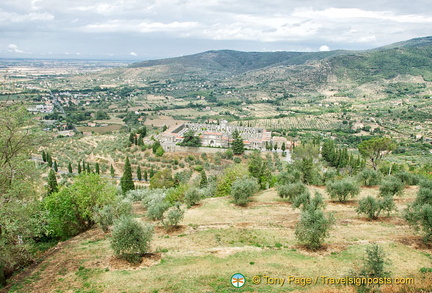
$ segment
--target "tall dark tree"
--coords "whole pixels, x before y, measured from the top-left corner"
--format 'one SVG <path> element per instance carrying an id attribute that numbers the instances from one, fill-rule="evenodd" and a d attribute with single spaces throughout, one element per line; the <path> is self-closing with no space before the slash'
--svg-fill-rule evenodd
<path id="1" fill-rule="evenodd" d="M 146 126 L 141 127 L 138 131 L 138 132 L 143 139 L 145 137 L 147 133 L 147 129 Z"/>
<path id="2" fill-rule="evenodd" d="M 204 170 L 203 169 L 200 173 L 201 177 L 200 184 L 200 188 L 205 188 L 207 186 L 208 182 L 206 174 Z"/>
<path id="3" fill-rule="evenodd" d="M 52 168 L 53 164 L 52 158 L 50 154 L 47 152 L 46 155 L 47 163 L 50 168 Z"/>
<path id="4" fill-rule="evenodd" d="M 331 164 L 333 166 L 335 165 L 335 161 L 336 153 L 335 145 L 333 140 L 328 140 L 324 141 L 321 151 L 322 156 L 324 160 Z"/>
<path id="5" fill-rule="evenodd" d="M 284 141 L 281 146 L 281 149 L 284 153 L 286 149 L 286 145 Z"/>
<path id="6" fill-rule="evenodd" d="M 132 172 L 130 162 L 128 157 L 127 156 L 125 163 L 124 172 L 122 177 L 121 178 L 120 183 L 123 193 L 125 193 L 130 190 L 133 190 L 134 188 L 134 184 L 132 176 Z"/>
<path id="7" fill-rule="evenodd" d="M 235 130 L 232 135 L 233 136 L 232 149 L 234 154 L 237 155 L 242 155 L 244 152 L 244 143 L 242 138 L 237 130 Z"/>
<path id="8" fill-rule="evenodd" d="M 129 142 L 132 144 L 134 144 L 135 140 L 135 134 L 134 133 L 130 133 L 129 138 Z"/>
<path id="9" fill-rule="evenodd" d="M 150 179 L 154 176 L 155 172 L 153 168 L 151 168 L 149 172 L 149 179 Z"/>
<path id="10" fill-rule="evenodd" d="M 143 175 L 143 179 L 146 181 L 148 181 L 148 174 L 147 170 L 145 170 Z"/>
<path id="11" fill-rule="evenodd" d="M 53 166 L 54 171 L 57 172 L 58 172 L 58 168 L 57 161 L 54 161 Z"/>
<path id="12" fill-rule="evenodd" d="M 82 170 L 81 169 L 81 164 L 82 163 L 78 162 L 78 172 L 77 170 L 78 174 L 81 174 Z"/>
<path id="13" fill-rule="evenodd" d="M 98 162 L 96 162 L 95 167 L 95 173 L 100 174 L 100 167 Z"/>
<path id="14" fill-rule="evenodd" d="M 258 180 L 259 187 L 262 189 L 266 189 L 268 184 L 270 184 L 271 178 L 271 171 L 268 162 L 263 160 L 260 153 L 256 151 L 252 154 L 248 164 L 248 169 L 250 174 Z"/>
<path id="15" fill-rule="evenodd" d="M 161 147 L 161 145 L 159 141 L 155 141 L 152 146 L 152 150 L 153 154 L 156 154 L 157 150 Z"/>
<path id="16" fill-rule="evenodd" d="M 44 162 L 48 161 L 46 159 L 46 155 L 45 151 L 42 151 L 42 161 Z"/>
<path id="17" fill-rule="evenodd" d="M 53 193 L 58 191 L 58 186 L 55 173 L 53 169 L 50 169 L 48 176 L 48 195 L 52 194 Z"/>
<path id="18" fill-rule="evenodd" d="M 114 178 L 115 174 L 115 171 L 112 164 L 111 163 L 110 169 L 110 173 L 112 178 Z"/>
<path id="19" fill-rule="evenodd" d="M 140 182 L 142 179 L 142 174 L 140 166 L 138 166 L 137 169 L 137 178 Z"/>
<path id="20" fill-rule="evenodd" d="M 140 146 L 144 145 L 143 138 L 142 134 L 139 134 L 138 138 L 137 145 Z"/>
<path id="21" fill-rule="evenodd" d="M 68 171 L 69 173 L 73 173 L 73 171 L 71 163 L 69 161 L 68 166 Z"/>
<path id="22" fill-rule="evenodd" d="M 197 147 L 201 146 L 201 141 L 199 136 L 195 135 L 195 132 L 192 130 L 190 130 L 183 134 L 184 140 L 179 144 L 183 146 Z"/>
<path id="23" fill-rule="evenodd" d="M 91 172 L 90 166 L 89 163 L 87 163 L 86 170 L 86 171 L 89 175 Z"/>

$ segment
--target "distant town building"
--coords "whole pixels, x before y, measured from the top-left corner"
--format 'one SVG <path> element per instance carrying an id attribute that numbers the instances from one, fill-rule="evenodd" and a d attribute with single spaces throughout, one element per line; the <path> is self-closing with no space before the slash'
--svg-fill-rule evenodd
<path id="1" fill-rule="evenodd" d="M 229 148 L 232 141 L 233 141 L 232 134 L 236 129 L 243 139 L 246 149 L 259 150 L 266 150 L 266 143 L 276 144 L 280 147 L 283 142 L 287 142 L 285 138 L 271 136 L 271 132 L 263 128 L 237 126 L 233 125 L 229 125 L 227 121 L 223 120 L 219 124 L 215 123 L 211 124 L 189 122 L 171 127 L 161 134 L 159 138 L 161 144 L 165 151 L 175 151 L 177 144 L 183 141 L 185 133 L 191 130 L 200 137 L 203 146 L 212 147 Z"/>

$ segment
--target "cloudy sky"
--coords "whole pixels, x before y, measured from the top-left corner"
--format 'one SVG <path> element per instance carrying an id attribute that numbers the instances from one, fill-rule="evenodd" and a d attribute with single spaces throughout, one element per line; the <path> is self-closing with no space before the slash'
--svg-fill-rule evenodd
<path id="1" fill-rule="evenodd" d="M 429 0 L 396 1 L 392 0 L 252 0 L 248 1 L 242 0 L 0 0 L 0 57 L 51 58 L 133 59 L 140 60 L 178 56 L 216 49 L 229 49 L 247 51 L 312 51 L 342 49 L 368 49 L 412 38 L 432 35 L 432 6 Z"/>

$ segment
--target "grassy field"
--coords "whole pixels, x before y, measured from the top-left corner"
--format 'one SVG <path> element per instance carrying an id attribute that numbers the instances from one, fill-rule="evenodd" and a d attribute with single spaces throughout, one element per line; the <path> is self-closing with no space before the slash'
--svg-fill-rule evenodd
<path id="1" fill-rule="evenodd" d="M 393 278 L 409 277 L 414 279 L 414 286 L 391 285 L 383 288 L 383 292 L 419 292 L 421 287 L 427 292 L 432 290 L 431 273 L 419 273 L 421 267 L 431 268 L 432 259 L 432 247 L 425 245 L 400 216 L 406 204 L 414 199 L 418 188 L 410 187 L 405 190 L 405 195 L 396 199 L 399 212 L 372 222 L 354 213 L 357 200 L 343 204 L 326 200 L 326 211 L 335 213 L 336 225 L 322 250 L 308 251 L 297 243 L 294 234 L 294 228 L 299 216 L 299 210 L 293 210 L 290 204 L 280 199 L 273 189 L 261 192 L 253 197 L 253 201 L 246 207 L 238 207 L 232 204 L 229 198 L 209 198 L 187 211 L 179 229 L 167 232 L 157 222 L 150 252 L 141 264 L 134 266 L 113 257 L 109 242 L 110 234 L 104 234 L 100 228 L 95 228 L 58 245 L 47 252 L 45 258 L 36 265 L 13 278 L 14 285 L 8 288 L 10 292 L 356 292 L 354 287 L 320 284 L 305 286 L 286 283 L 288 276 L 317 278 L 323 276 L 337 278 L 346 276 L 348 272 L 361 266 L 365 251 L 369 243 L 377 243 L 383 247 L 391 263 L 389 267 Z M 246 285 L 242 288 L 234 288 L 229 281 L 234 273 L 241 273 L 246 276 Z M 265 276 L 285 279 L 284 286 L 266 284 Z M 147 221 L 142 206 L 136 202 L 134 206 L 138 219 Z M 364 188 L 359 197 L 378 194 L 377 188 Z M 252 276 L 260 276 L 262 281 L 260 285 L 252 284 Z M 312 192 L 317 190 L 324 193 L 323 187 L 310 187 Z"/>

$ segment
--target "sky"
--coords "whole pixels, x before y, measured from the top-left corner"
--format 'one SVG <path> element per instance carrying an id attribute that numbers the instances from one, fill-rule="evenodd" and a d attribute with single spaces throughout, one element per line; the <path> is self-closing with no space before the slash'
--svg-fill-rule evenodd
<path id="1" fill-rule="evenodd" d="M 241 0 L 0 0 L 0 58 L 56 58 L 79 59 L 146 60 L 188 55 L 211 50 L 227 49 L 245 51 L 323 51 L 340 49 L 351 50 L 364 50 L 414 38 L 432 35 L 432 6 L 429 0 L 392 1 L 386 0 L 253 0 L 249 1 Z"/>

